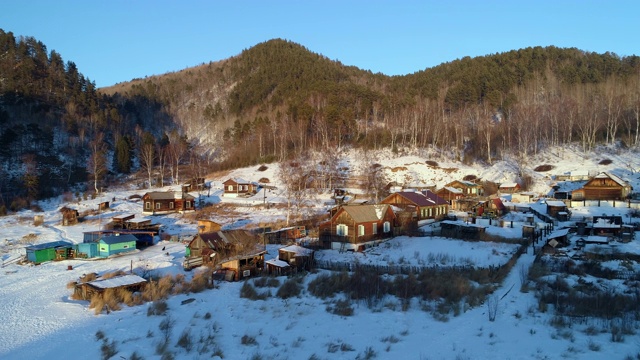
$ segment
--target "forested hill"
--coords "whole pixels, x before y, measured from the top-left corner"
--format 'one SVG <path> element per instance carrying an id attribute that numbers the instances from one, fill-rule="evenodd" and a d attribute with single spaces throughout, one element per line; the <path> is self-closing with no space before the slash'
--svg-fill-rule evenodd
<path id="1" fill-rule="evenodd" d="M 639 145 L 640 63 L 638 56 L 622 57 L 553 47 L 524 49 L 481 57 L 460 59 L 408 75 L 391 77 L 362 70 L 327 58 L 290 41 L 276 39 L 255 45 L 234 57 L 167 74 L 140 79 L 101 89 L 79 72 L 73 61 L 64 62 L 61 55 L 31 37 L 17 37 L 0 29 L 0 211 L 10 198 L 37 199 L 68 190 L 81 183 L 95 190 L 124 175 L 141 171 L 152 182 L 151 176 L 178 182 L 180 168 L 202 169 L 204 164 L 227 168 L 296 157 L 309 150 L 337 149 L 346 146 L 367 148 L 414 149 L 427 147 L 445 151 L 463 161 L 492 161 L 508 154 L 525 157 L 544 147 L 578 142 L 587 150 L 601 142 Z"/>
<path id="2" fill-rule="evenodd" d="M 531 154 L 546 146 L 578 142 L 587 150 L 599 142 L 623 141 L 627 145 L 638 145 L 638 123 L 640 60 L 638 56 L 620 57 L 611 53 L 600 54 L 586 52 L 573 48 L 537 47 L 474 58 L 463 58 L 409 75 L 391 77 L 345 66 L 289 41 L 277 39 L 258 44 L 235 57 L 216 63 L 205 64 L 179 72 L 134 81 L 102 90 L 129 99 L 152 99 L 162 105 L 162 110 L 172 116 L 190 138 L 197 138 L 218 149 L 231 167 L 295 156 L 308 149 L 330 149 L 346 145 L 373 148 L 389 147 L 393 149 L 427 147 L 452 150 L 461 160 L 490 162 L 508 152 L 520 156 Z"/>

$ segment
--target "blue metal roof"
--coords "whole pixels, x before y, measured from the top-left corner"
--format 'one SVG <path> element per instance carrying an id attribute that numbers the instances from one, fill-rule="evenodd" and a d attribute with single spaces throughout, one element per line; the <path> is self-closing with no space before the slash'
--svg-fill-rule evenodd
<path id="1" fill-rule="evenodd" d="M 103 236 L 100 240 L 100 242 L 103 242 L 110 245 L 113 244 L 121 243 L 126 242 L 134 242 L 138 239 L 133 235 L 129 234 L 123 234 L 119 235 L 113 235 Z"/>

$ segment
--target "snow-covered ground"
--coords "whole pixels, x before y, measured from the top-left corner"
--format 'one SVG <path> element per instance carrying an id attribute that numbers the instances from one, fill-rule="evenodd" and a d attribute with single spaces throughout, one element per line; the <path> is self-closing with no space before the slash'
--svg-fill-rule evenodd
<path id="1" fill-rule="evenodd" d="M 520 259 L 495 293 L 499 308 L 494 322 L 488 320 L 488 306 L 464 309 L 460 315 L 437 320 L 415 298 L 408 310 L 402 311 L 399 299 L 385 298 L 380 306 L 372 308 L 356 302 L 353 316 L 343 317 L 325 311 L 328 303 L 309 294 L 305 287 L 302 295 L 285 301 L 276 297 L 254 301 L 238 297 L 243 283 L 218 282 L 216 288 L 195 294 L 173 296 L 168 300 L 169 316 L 173 321 L 169 350 L 178 359 L 210 358 L 216 347 L 223 359 L 335 359 L 374 358 L 439 359 L 553 359 L 559 358 L 591 359 L 635 357 L 640 351 L 640 338 L 636 335 L 627 336 L 624 342 L 611 343 L 611 334 L 600 331 L 606 327 L 597 322 L 560 328 L 551 325 L 553 314 L 540 312 L 533 292 L 520 292 L 520 269 L 530 266 L 534 258 L 530 248 Z M 100 358 L 102 341 L 95 340 L 98 330 L 116 344 L 118 352 L 114 358 L 130 358 L 134 352 L 145 359 L 158 359 L 156 347 L 162 337 L 161 322 L 166 321 L 166 316 L 146 316 L 149 303 L 95 316 L 87 302 L 72 300 L 66 284 L 89 272 L 103 273 L 118 270 L 151 271 L 159 275 L 183 273 L 184 243 L 161 241 L 147 249 L 104 260 L 71 260 L 34 265 L 20 265 L 14 262 L 24 251 L 25 245 L 60 240 L 82 242 L 82 232 L 97 230 L 115 215 L 132 214 L 141 217 L 141 202 L 127 199 L 134 194 L 142 195 L 146 190 L 123 189 L 113 191 L 98 198 L 67 203 L 55 198 L 41 203 L 45 224 L 33 226 L 34 211 L 26 211 L 0 218 L 0 254 L 3 266 L 0 270 L 0 359 L 77 359 Z M 499 182 L 515 181 L 519 166 L 534 178 L 533 191 L 546 195 L 554 182 L 553 175 L 579 170 L 610 171 L 631 182 L 635 189 L 639 189 L 640 158 L 636 153 L 605 151 L 586 155 L 570 149 L 555 149 L 517 166 L 512 162 L 499 162 L 491 166 L 469 166 L 427 154 L 395 156 L 389 153 L 376 153 L 376 161 L 400 180 L 435 184 L 439 187 L 450 181 L 472 174 L 484 179 Z M 361 253 L 326 251 L 318 254 L 319 259 L 335 261 L 356 261 L 363 264 L 454 265 L 486 266 L 504 264 L 517 248 L 513 244 L 470 242 L 429 236 L 425 237 L 399 237 Z M 254 209 L 253 205 L 283 203 L 282 189 L 257 194 L 252 199 L 222 197 L 221 182 L 232 176 L 253 180 L 266 176 L 277 187 L 276 164 L 268 164 L 267 171 L 258 171 L 256 166 L 209 178 L 213 185 L 211 192 L 192 195 L 202 196 L 205 202 L 221 205 L 234 203 L 233 209 L 213 213 L 211 219 L 228 228 L 250 227 L 285 219 L 286 211 L 282 206 Z M 194 216 L 176 214 L 152 217 L 153 222 L 162 224 L 165 233 L 187 239 L 197 232 Z M 101 201 L 110 201 L 111 209 L 88 217 L 76 226 L 61 226 L 60 207 L 66 204 L 83 212 L 96 209 Z M 490 227 L 488 233 L 515 238 L 521 237 L 521 228 Z M 355 175 L 362 166 L 356 153 L 347 153 L 344 164 Z M 191 334 L 195 347 L 189 352 L 175 344 L 185 331 Z M 316 195 L 317 206 L 310 208 L 309 213 L 324 213 L 329 194 Z M 585 216 L 602 214 L 604 209 L 585 207 L 571 211 Z M 628 219 L 629 208 L 606 208 L 607 215 L 621 215 Z M 537 173 L 530 170 L 546 163 L 556 167 L 546 173 Z M 326 270 L 304 277 L 305 285 Z M 437 161 L 438 168 L 426 165 L 425 160 Z M 275 248 L 269 247 L 268 259 L 276 256 Z M 605 158 L 613 161 L 610 165 L 598 165 Z M 196 300 L 183 306 L 182 301 L 189 298 Z M 204 344 L 208 344 L 208 351 L 197 351 Z M 632 251 L 638 240 L 626 245 Z M 593 324 L 599 331 L 588 331 Z"/>

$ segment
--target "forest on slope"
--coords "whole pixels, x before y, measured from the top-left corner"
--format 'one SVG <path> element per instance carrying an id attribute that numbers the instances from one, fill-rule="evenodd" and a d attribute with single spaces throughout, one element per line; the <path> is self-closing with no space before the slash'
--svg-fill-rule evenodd
<path id="1" fill-rule="evenodd" d="M 524 158 L 547 147 L 578 143 L 587 151 L 601 142 L 636 148 L 640 141 L 640 57 L 591 53 L 572 48 L 536 47 L 473 58 L 464 58 L 401 77 L 376 74 L 336 62 L 290 41 L 276 39 L 260 43 L 234 57 L 167 74 L 138 79 L 99 90 L 71 61 L 64 63 L 60 55 L 32 37 L 17 37 L 0 29 L 0 182 L 0 207 L 19 199 L 23 200 L 11 208 L 79 187 L 97 190 L 131 173 L 140 173 L 139 181 L 162 184 L 163 178 L 179 184 L 181 168 L 185 176 L 196 176 L 212 169 L 230 168 L 295 158 L 315 149 L 328 153 L 347 147 L 401 151 L 428 148 L 453 156 L 460 161 L 489 163 L 506 156 Z"/>

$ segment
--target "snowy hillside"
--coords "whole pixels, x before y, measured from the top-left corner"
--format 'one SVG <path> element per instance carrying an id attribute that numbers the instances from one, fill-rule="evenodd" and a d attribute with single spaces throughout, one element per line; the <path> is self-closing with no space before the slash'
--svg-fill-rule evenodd
<path id="1" fill-rule="evenodd" d="M 0 298 L 3 304 L 0 314 L 0 359 L 81 359 L 105 357 L 104 344 L 113 344 L 116 353 L 112 358 L 177 359 L 223 358 L 230 359 L 551 359 L 561 358 L 582 359 L 623 358 L 640 354 L 636 320 L 632 330 L 622 341 L 612 342 L 609 322 L 596 320 L 559 327 L 550 310 L 542 311 L 533 291 L 521 292 L 522 269 L 528 269 L 535 259 L 531 249 L 523 254 L 490 299 L 498 305 L 493 310 L 488 302 L 477 306 L 459 306 L 444 312 L 440 303 L 414 297 L 407 306 L 400 299 L 388 295 L 372 306 L 361 301 L 352 301 L 353 316 L 344 316 L 328 310 L 337 307 L 342 297 L 322 299 L 309 294 L 308 283 L 330 271 L 320 270 L 301 279 L 302 294 L 284 300 L 276 295 L 278 287 L 264 288 L 249 280 L 260 291 L 270 292 L 271 296 L 259 301 L 239 297 L 244 282 L 217 282 L 215 289 L 169 297 L 167 314 L 148 316 L 149 303 L 95 316 L 87 301 L 73 300 L 66 284 L 92 272 L 101 274 L 118 270 L 157 275 L 184 274 L 190 280 L 199 270 L 185 273 L 181 268 L 186 248 L 182 242 L 163 240 L 143 250 L 101 260 L 69 260 L 32 265 L 17 263 L 25 252 L 24 246 L 60 240 L 81 243 L 84 232 L 98 230 L 115 216 L 132 214 L 141 219 L 142 203 L 132 195 L 143 195 L 146 189 L 120 189 L 93 199 L 75 199 L 69 203 L 56 198 L 39 204 L 43 212 L 24 211 L 0 218 Z M 438 187 L 467 175 L 498 183 L 520 181 L 523 175 L 533 179 L 531 191 L 545 196 L 556 183 L 556 176 L 578 171 L 598 172 L 608 171 L 630 182 L 634 189 L 640 189 L 640 157 L 634 151 L 603 148 L 590 155 L 570 149 L 555 149 L 526 160 L 497 162 L 492 165 L 467 165 L 432 154 L 394 155 L 388 152 L 369 154 L 367 158 L 382 165 L 389 181 L 430 183 Z M 517 249 L 516 244 L 470 242 L 438 237 L 409 237 L 401 236 L 361 253 L 323 251 L 317 255 L 318 260 L 375 265 L 404 264 L 415 266 L 447 266 L 496 267 L 507 263 Z M 209 219 L 221 223 L 224 229 L 250 228 L 286 219 L 285 197 L 276 175 L 277 164 L 267 164 L 267 170 L 259 171 L 257 166 L 208 177 L 213 188 L 192 195 L 217 209 L 207 214 Z M 194 215 L 171 214 L 151 217 L 152 222 L 162 225 L 164 239 L 189 240 L 197 231 Z M 276 188 L 249 198 L 223 197 L 222 182 L 230 177 L 240 177 L 255 181 L 264 177 Z M 60 207 L 67 205 L 85 214 L 84 221 L 72 226 L 61 226 Z M 605 212 L 629 218 L 630 209 L 623 207 L 592 208 L 575 208 L 574 213 L 589 216 Z M 356 177 L 364 166 L 361 154 L 346 152 L 342 163 L 352 177 Z M 325 214 L 330 194 L 315 194 L 306 214 Z M 492 226 L 486 232 L 510 238 L 521 238 L 522 229 Z M 640 254 L 637 238 L 627 246 L 630 252 Z M 277 256 L 277 247 L 269 246 L 266 260 Z M 110 201 L 109 210 L 97 212 L 98 203 Z M 169 347 L 162 353 L 157 347 L 167 336 Z M 533 170 L 540 165 L 552 165 L 552 170 L 538 172 Z M 34 215 L 43 215 L 44 223 L 34 227 Z M 186 336 L 191 339 L 191 347 L 180 341 Z M 280 286 L 288 280 L 285 276 L 276 279 Z M 495 311 L 495 321 L 489 321 L 490 311 Z M 629 266 L 636 272 L 640 269 L 636 263 Z M 256 208 L 265 202 L 273 206 Z M 613 262 L 606 266 L 622 266 Z"/>

